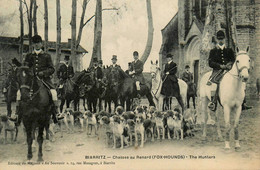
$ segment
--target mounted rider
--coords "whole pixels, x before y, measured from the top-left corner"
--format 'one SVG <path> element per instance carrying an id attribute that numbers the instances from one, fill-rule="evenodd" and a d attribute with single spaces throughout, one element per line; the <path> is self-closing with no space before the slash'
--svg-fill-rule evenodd
<path id="1" fill-rule="evenodd" d="M 92 72 L 94 77 L 94 79 L 96 83 L 96 87 L 99 88 L 102 84 L 103 74 L 102 67 L 100 67 L 100 61 L 97 60 L 99 59 L 95 57 L 94 59 L 93 57 L 93 67 L 90 68 L 90 72 Z"/>
<path id="2" fill-rule="evenodd" d="M 140 59 L 139 61 L 139 55 L 137 51 L 134 51 L 133 54 L 134 60 L 131 64 L 131 67 L 129 71 L 129 75 L 134 79 L 136 83 L 136 87 L 137 91 L 140 91 L 140 85 L 144 85 L 145 84 L 145 80 L 143 74 L 142 75 L 143 69 L 143 63 Z"/>
<path id="3" fill-rule="evenodd" d="M 173 55 L 171 54 L 167 54 L 166 58 L 167 60 L 167 62 L 165 66 L 163 78 L 162 77 L 163 81 L 161 92 L 161 94 L 166 96 L 167 100 L 170 97 L 176 97 L 176 98 L 181 106 L 182 108 L 182 110 L 184 110 L 184 106 L 183 102 L 182 97 L 180 94 L 180 88 L 178 83 L 178 79 L 176 75 L 177 71 L 177 65 L 174 61 L 173 63 Z"/>
<path id="4" fill-rule="evenodd" d="M 120 65 L 117 64 L 117 55 L 113 55 L 111 61 L 112 61 L 112 65 L 109 66 L 109 67 L 111 71 L 114 70 L 121 69 Z"/>
<path id="5" fill-rule="evenodd" d="M 225 35 L 223 31 L 221 30 L 217 32 L 217 42 L 216 47 L 211 50 L 208 59 L 209 67 L 213 68 L 213 70 L 212 74 L 209 79 L 207 83 L 207 85 L 212 85 L 210 84 L 215 83 L 217 84 L 217 88 L 214 96 L 208 106 L 210 110 L 215 111 L 216 109 L 217 102 L 218 96 L 219 84 L 225 73 L 232 68 L 232 66 L 235 61 L 235 55 L 234 51 L 230 48 L 226 47 L 225 42 Z"/>
<path id="6" fill-rule="evenodd" d="M 12 82 L 15 82 L 15 79 L 17 71 L 17 67 L 20 67 L 21 65 L 21 63 L 15 58 L 14 57 L 11 61 L 11 69 L 8 70 L 8 74 L 6 79 L 4 83 L 3 84 L 3 93 L 5 96 L 6 99 L 7 97 L 6 98 L 7 93 L 7 90 L 11 85 Z"/>
<path id="7" fill-rule="evenodd" d="M 64 62 L 62 62 L 57 72 L 57 76 L 59 80 L 59 84 L 58 88 L 59 90 L 59 94 L 61 94 L 61 92 L 62 92 L 64 88 L 64 84 L 66 81 L 67 80 L 73 77 L 74 75 L 74 70 L 72 65 L 68 63 L 70 62 L 70 56 L 66 55 L 64 58 Z"/>
<path id="8" fill-rule="evenodd" d="M 191 66 L 187 65 L 185 66 L 185 70 L 182 75 L 182 80 L 184 80 L 188 85 L 192 85 L 193 83 L 193 75 L 190 71 L 190 67 Z"/>
<path id="9" fill-rule="evenodd" d="M 27 54 L 24 61 L 24 65 L 25 65 L 32 69 L 34 76 L 35 80 L 38 78 L 42 80 L 44 84 L 50 91 L 53 102 L 53 106 L 51 106 L 51 111 L 54 122 L 55 123 L 57 123 L 56 115 L 58 112 L 58 104 L 57 93 L 53 84 L 51 80 L 51 76 L 53 75 L 55 71 L 50 54 L 46 53 L 42 50 L 43 45 L 42 44 L 42 40 L 41 36 L 37 35 L 36 35 L 32 37 L 32 40 L 33 52 Z M 20 124 L 22 116 L 23 112 L 22 114 L 20 107 L 21 102 L 21 97 L 20 90 L 18 90 L 17 95 L 17 108 L 16 113 L 18 116 L 18 124 Z"/>

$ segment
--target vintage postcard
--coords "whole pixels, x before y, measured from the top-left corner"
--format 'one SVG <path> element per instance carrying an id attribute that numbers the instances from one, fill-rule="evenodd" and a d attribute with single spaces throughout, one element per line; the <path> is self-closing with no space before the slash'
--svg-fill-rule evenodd
<path id="1" fill-rule="evenodd" d="M 0 169 L 152 169 L 260 169 L 260 113 L 260 0 L 254 0 L 72 0 L 0 0 L 0 165 Z"/>

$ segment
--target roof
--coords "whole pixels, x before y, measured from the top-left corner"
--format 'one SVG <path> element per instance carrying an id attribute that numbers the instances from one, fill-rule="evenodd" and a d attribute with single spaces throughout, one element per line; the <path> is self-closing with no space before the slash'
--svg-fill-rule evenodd
<path id="1" fill-rule="evenodd" d="M 4 44 L 9 45 L 19 46 L 19 38 L 14 37 L 10 37 L 0 36 L 0 44 Z M 61 42 L 61 51 L 71 51 L 71 44 L 67 42 Z M 49 50 L 53 50 L 56 51 L 56 42 L 52 41 L 48 41 L 48 48 Z M 88 53 L 88 51 L 84 49 L 80 44 L 78 48 L 76 51 L 78 53 Z M 28 46 L 28 41 L 27 43 L 25 40 L 24 45 Z"/>
<path id="2" fill-rule="evenodd" d="M 175 15 L 165 27 L 161 30 L 162 34 L 163 41 L 160 51 L 160 53 L 167 53 L 171 51 L 177 44 L 178 47 L 178 40 L 179 42 L 178 35 L 178 13 L 175 14 Z"/>

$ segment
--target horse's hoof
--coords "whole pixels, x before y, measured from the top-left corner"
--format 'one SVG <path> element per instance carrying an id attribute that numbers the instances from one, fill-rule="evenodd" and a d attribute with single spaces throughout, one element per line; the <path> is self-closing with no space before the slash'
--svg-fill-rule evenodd
<path id="1" fill-rule="evenodd" d="M 42 157 L 38 157 L 37 162 L 43 162 L 44 161 Z"/>
<path id="2" fill-rule="evenodd" d="M 217 141 L 222 142 L 224 141 L 223 137 L 221 137 L 223 136 L 219 137 L 218 136 Z"/>
<path id="3" fill-rule="evenodd" d="M 241 147 L 239 146 L 240 147 L 235 147 L 235 150 L 236 152 L 240 152 L 241 151 Z"/>

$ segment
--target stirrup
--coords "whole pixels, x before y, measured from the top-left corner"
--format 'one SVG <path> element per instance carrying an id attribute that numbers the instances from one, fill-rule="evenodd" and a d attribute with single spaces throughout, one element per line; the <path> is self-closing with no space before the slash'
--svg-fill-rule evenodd
<path id="1" fill-rule="evenodd" d="M 208 108 L 212 111 L 216 111 L 216 107 L 215 103 L 211 102 L 208 104 Z"/>

